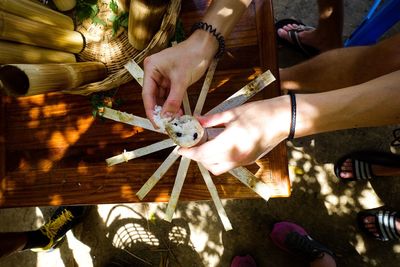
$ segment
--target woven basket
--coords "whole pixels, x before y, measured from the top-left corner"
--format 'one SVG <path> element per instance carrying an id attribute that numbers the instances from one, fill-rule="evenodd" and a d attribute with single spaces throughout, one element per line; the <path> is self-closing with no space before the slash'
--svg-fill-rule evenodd
<path id="1" fill-rule="evenodd" d="M 65 90 L 62 92 L 73 94 L 88 95 L 95 92 L 106 91 L 115 88 L 134 79 L 124 67 L 127 62 L 132 59 L 139 64 L 143 63 L 144 58 L 167 47 L 170 39 L 174 33 L 177 20 L 180 10 L 181 0 L 170 0 L 170 2 L 163 19 L 159 30 L 154 36 L 147 47 L 143 50 L 139 51 L 132 47 L 128 40 L 128 33 L 121 28 L 113 37 L 110 25 L 104 26 L 99 24 L 95 25 L 89 20 L 85 21 L 76 28 L 85 36 L 87 43 L 85 49 L 77 55 L 79 61 L 98 61 L 102 62 L 106 65 L 108 73 L 107 78 L 101 81 L 84 85 L 70 90 Z M 98 5 L 100 10 L 98 16 L 105 21 L 112 11 L 108 8 L 110 0 L 101 0 Z"/>

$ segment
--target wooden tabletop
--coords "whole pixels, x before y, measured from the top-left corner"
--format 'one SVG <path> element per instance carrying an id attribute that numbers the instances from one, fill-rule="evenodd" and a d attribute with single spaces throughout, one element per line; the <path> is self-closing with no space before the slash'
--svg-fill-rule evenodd
<path id="1" fill-rule="evenodd" d="M 130 151 L 166 138 L 163 135 L 109 120 L 93 118 L 90 97 L 53 93 L 39 96 L 15 98 L 1 97 L 0 105 L 0 207 L 10 207 L 135 202 L 139 201 L 135 194 L 159 166 L 172 149 L 168 149 L 112 167 L 107 167 L 105 159 L 121 153 L 125 149 Z M 219 63 L 204 110 L 206 112 L 239 89 L 265 70 L 270 69 L 279 81 L 272 7 L 271 1 L 255 0 L 251 5 L 226 41 L 227 51 Z M 290 186 L 288 177 L 286 147 L 283 142 L 265 157 L 248 168 L 271 187 L 274 197 L 286 197 L 290 195 Z M 180 196 L 180 201 L 211 199 L 197 165 L 192 162 Z M 134 81 L 121 87 L 115 97 L 124 100 L 118 109 L 140 116 L 145 116 L 141 97 L 141 88 Z M 225 174 L 213 178 L 221 198 L 252 198 L 259 197 L 229 174 Z M 148 202 L 159 201 L 167 201 L 173 185 L 179 161 L 171 168 L 144 200 Z M 200 20 L 207 7 L 207 1 L 182 1 L 181 18 L 187 34 L 191 25 Z M 279 83 L 275 81 L 252 100 L 267 98 L 279 95 Z M 203 81 L 202 79 L 189 89 L 189 98 L 193 109 Z"/>

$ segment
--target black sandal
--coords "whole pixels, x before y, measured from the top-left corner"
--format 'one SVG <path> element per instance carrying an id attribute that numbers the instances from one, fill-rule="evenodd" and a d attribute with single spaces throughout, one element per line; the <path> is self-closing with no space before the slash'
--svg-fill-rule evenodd
<path id="1" fill-rule="evenodd" d="M 301 43 L 299 38 L 298 33 L 305 31 L 315 30 L 315 28 L 314 27 L 306 26 L 305 24 L 298 20 L 292 19 L 284 19 L 277 21 L 275 24 L 275 28 L 278 44 L 284 45 L 292 48 L 297 51 L 301 52 L 303 54 L 307 57 L 310 58 L 320 53 L 320 51 L 314 47 L 306 45 L 302 43 Z M 296 24 L 300 26 L 296 29 L 290 30 L 288 32 L 291 42 L 286 39 L 282 38 L 278 35 L 277 31 L 282 28 L 289 24 Z"/>
<path id="2" fill-rule="evenodd" d="M 373 237 L 378 240 L 384 241 L 395 240 L 400 240 L 400 234 L 396 228 L 396 219 L 400 219 L 400 213 L 393 211 L 387 210 L 380 208 L 374 209 L 362 211 L 357 214 L 357 221 L 360 228 L 362 230 L 368 235 Z M 375 226 L 379 236 L 375 236 L 366 226 L 364 219 L 369 216 L 375 217 Z"/>
<path id="3" fill-rule="evenodd" d="M 306 257 L 309 262 L 322 258 L 324 254 L 322 253 L 326 253 L 335 258 L 335 254 L 325 246 L 313 239 L 308 235 L 301 235 L 296 232 L 290 232 L 286 237 L 285 242 L 285 246 L 294 254 L 302 257 Z"/>
<path id="4" fill-rule="evenodd" d="M 358 152 L 354 152 L 346 155 L 339 159 L 334 166 L 335 175 L 343 181 L 351 181 L 368 180 L 373 179 L 377 177 L 372 171 L 371 166 L 372 164 L 393 167 L 400 167 L 400 156 L 394 154 L 382 152 L 375 152 L 362 151 Z M 341 168 L 343 164 L 347 159 L 350 159 L 352 163 L 352 168 L 353 178 L 343 178 L 339 175 L 342 171 Z"/>

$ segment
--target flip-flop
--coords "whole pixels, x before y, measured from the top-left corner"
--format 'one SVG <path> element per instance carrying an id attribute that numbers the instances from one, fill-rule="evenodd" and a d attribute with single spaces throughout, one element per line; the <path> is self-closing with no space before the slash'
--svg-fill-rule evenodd
<path id="1" fill-rule="evenodd" d="M 400 217 L 400 213 L 395 211 L 385 210 L 387 209 L 377 208 L 379 209 L 374 209 L 362 211 L 357 214 L 357 221 L 360 229 L 368 235 L 373 237 L 378 240 L 384 241 L 395 240 L 400 240 L 400 235 L 397 231 L 396 226 L 396 219 Z M 369 216 L 375 217 L 375 226 L 377 230 L 378 236 L 375 236 L 366 226 L 364 219 Z"/>
<path id="2" fill-rule="evenodd" d="M 284 222 L 275 223 L 271 232 L 270 236 L 275 245 L 291 254 L 301 257 L 306 258 L 310 262 L 322 257 L 322 253 L 326 253 L 330 255 L 335 259 L 335 254 L 330 250 L 326 247 L 315 240 L 300 226 L 296 224 L 290 222 L 282 221 Z"/>
<path id="3" fill-rule="evenodd" d="M 335 175 L 343 181 L 351 181 L 368 180 L 373 179 L 377 177 L 372 171 L 371 166 L 372 164 L 391 167 L 400 167 L 400 156 L 394 154 L 382 152 L 359 151 L 348 154 L 340 158 L 334 166 Z M 350 159 L 352 163 L 352 168 L 353 178 L 344 178 L 340 177 L 341 168 L 343 164 L 347 159 Z"/>
<path id="4" fill-rule="evenodd" d="M 301 52 L 303 54 L 308 57 L 312 57 L 320 53 L 320 51 L 314 47 L 306 45 L 302 43 L 301 42 L 298 35 L 300 32 L 314 30 L 316 29 L 314 27 L 306 26 L 305 24 L 298 20 L 292 19 L 284 19 L 277 21 L 275 24 L 275 28 L 278 44 L 284 45 L 292 48 L 297 51 Z M 284 38 L 281 38 L 278 34 L 278 30 L 289 24 L 296 24 L 300 26 L 296 29 L 290 30 L 288 32 L 291 42 Z"/>

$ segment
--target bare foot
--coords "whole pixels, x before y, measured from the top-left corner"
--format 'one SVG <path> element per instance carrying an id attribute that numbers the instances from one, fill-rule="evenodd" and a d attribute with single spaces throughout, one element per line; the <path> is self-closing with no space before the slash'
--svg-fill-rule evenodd
<path id="1" fill-rule="evenodd" d="M 377 238 L 380 238 L 379 231 L 377 228 L 376 220 L 375 216 L 368 216 L 364 218 L 363 222 L 365 227 L 371 234 Z M 400 235 L 400 219 L 398 218 L 397 217 L 395 225 L 397 233 Z"/>
<path id="2" fill-rule="evenodd" d="M 372 176 L 393 176 L 400 175 L 400 168 L 392 167 L 385 166 L 372 164 L 371 166 Z M 340 178 L 349 179 L 355 178 L 354 172 L 353 169 L 353 164 L 351 159 L 346 159 L 341 166 L 340 171 Z"/>
<path id="3" fill-rule="evenodd" d="M 322 33 L 317 29 L 296 24 L 288 24 L 277 30 L 278 36 L 292 43 L 293 43 L 289 35 L 288 31 L 293 30 L 299 30 L 298 34 L 299 40 L 302 44 L 313 47 L 322 52 L 330 50 L 336 48 L 342 47 L 341 39 L 337 40 L 331 35 L 326 33 Z"/>

